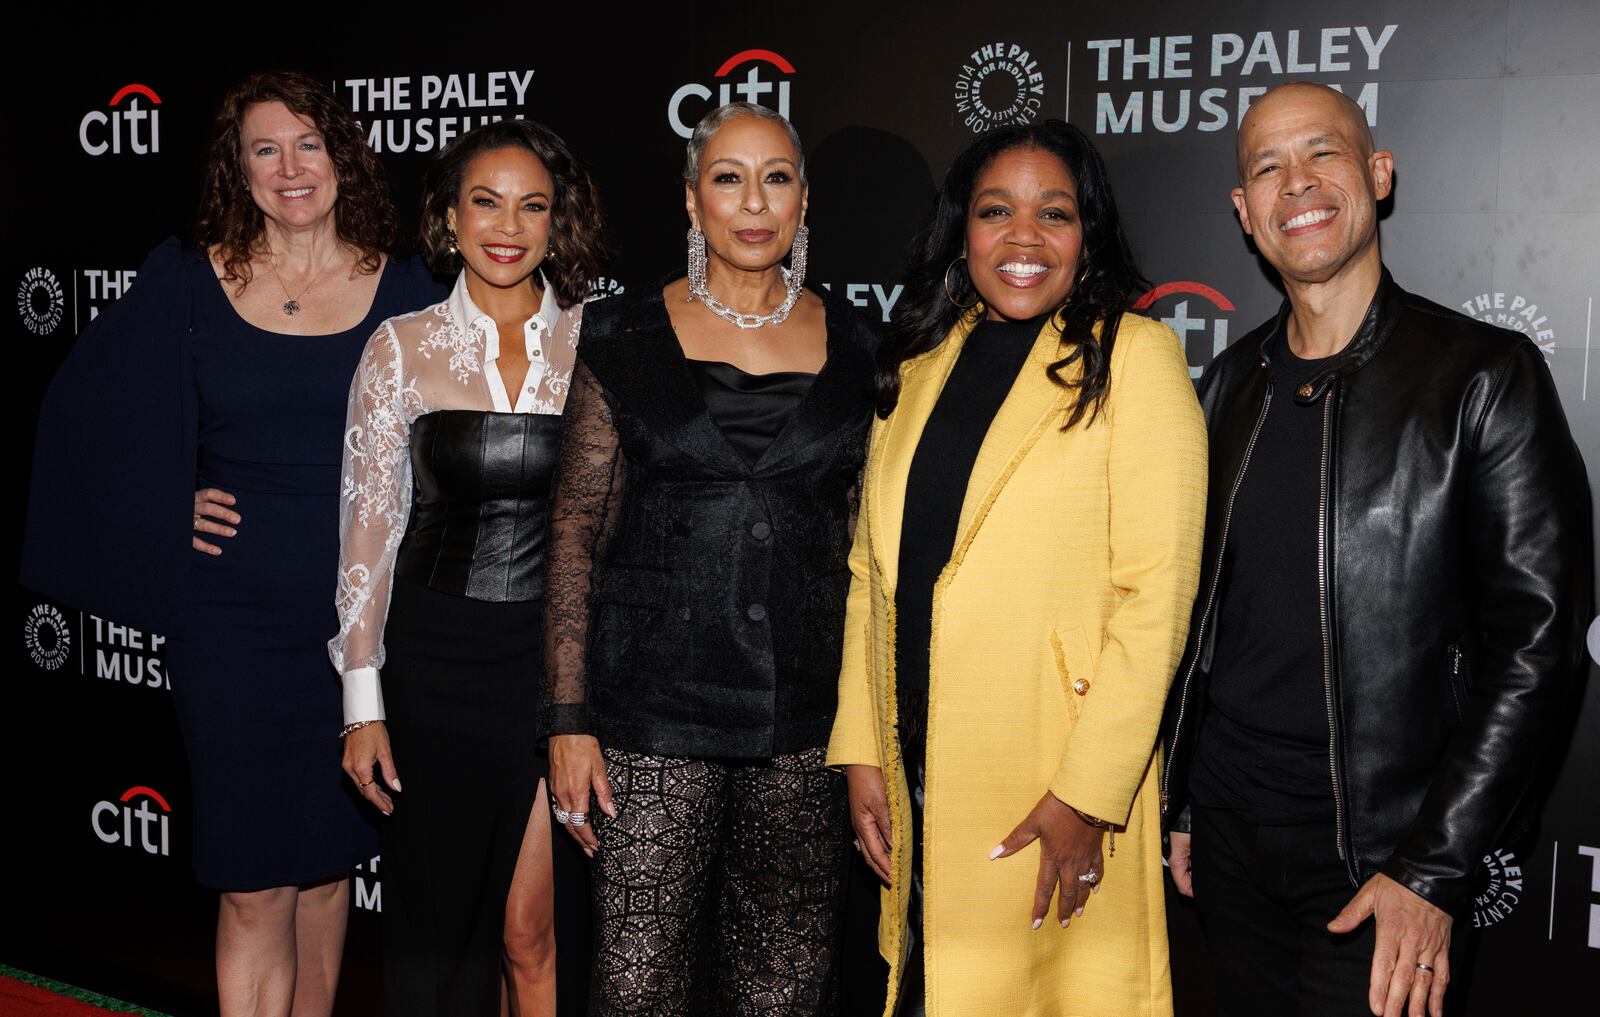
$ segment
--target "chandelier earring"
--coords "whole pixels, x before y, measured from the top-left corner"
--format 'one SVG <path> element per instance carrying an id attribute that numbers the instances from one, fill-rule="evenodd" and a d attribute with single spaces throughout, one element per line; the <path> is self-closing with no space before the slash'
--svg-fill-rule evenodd
<path id="1" fill-rule="evenodd" d="M 791 264 L 786 280 L 790 293 L 797 293 L 803 284 L 806 274 L 809 237 L 809 227 L 802 225 L 796 232 L 792 245 L 790 255 Z"/>
<path id="2" fill-rule="evenodd" d="M 450 255 L 454 256 L 459 254 L 458 247 L 458 235 L 454 229 L 447 227 L 446 233 L 447 243 L 447 250 Z"/>
<path id="3" fill-rule="evenodd" d="M 705 236 L 699 229 L 691 227 L 687 234 L 687 279 L 689 291 L 692 297 L 698 297 L 706 291 L 707 269 L 707 260 Z"/>
<path id="4" fill-rule="evenodd" d="M 963 311 L 969 310 L 979 302 L 975 295 L 973 302 L 963 305 L 955 299 L 950 282 L 950 274 L 957 264 L 967 259 L 965 255 L 960 255 L 949 264 L 944 274 L 943 282 L 945 294 L 950 304 Z"/>

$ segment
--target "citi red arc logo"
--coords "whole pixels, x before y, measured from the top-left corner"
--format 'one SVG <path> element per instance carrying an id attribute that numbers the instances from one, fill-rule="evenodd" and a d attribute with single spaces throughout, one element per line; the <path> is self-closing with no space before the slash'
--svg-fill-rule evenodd
<path id="1" fill-rule="evenodd" d="M 172 811 L 170 804 L 158 791 L 147 786 L 139 785 L 128 788 L 116 801 L 107 800 L 96 803 L 91 812 L 91 823 L 94 833 L 103 843 L 141 849 L 148 854 L 166 856 L 170 854 L 169 816 Z M 152 801 L 161 811 L 151 809 Z"/>
<path id="2" fill-rule="evenodd" d="M 714 74 L 715 93 L 706 84 L 688 83 L 680 86 L 669 100 L 667 114 L 669 124 L 680 137 L 690 138 L 695 124 L 712 108 L 719 108 L 735 101 L 745 101 L 771 106 L 785 118 L 790 116 L 791 82 L 783 77 L 773 81 L 763 76 L 763 67 L 769 76 L 791 76 L 797 71 L 791 62 L 773 50 L 753 48 L 738 52 L 724 61 Z M 737 81 L 730 75 L 748 65 L 748 70 Z M 762 98 L 771 95 L 770 101 Z"/>
<path id="3" fill-rule="evenodd" d="M 1189 356 L 1191 378 L 1198 378 L 1213 358 L 1225 350 L 1228 344 L 1229 318 L 1225 316 L 1237 310 L 1233 302 L 1215 288 L 1200 282 L 1184 280 L 1162 283 L 1144 294 L 1132 305 L 1135 310 L 1148 311 L 1175 332 L 1188 355 L 1190 332 L 1197 332 L 1203 341 L 1209 323 L 1212 340 L 1197 364 L 1193 355 Z M 1190 306 L 1193 297 L 1208 303 L 1214 308 L 1209 312 L 1199 306 L 1191 313 Z"/>
<path id="4" fill-rule="evenodd" d="M 90 110 L 81 118 L 78 133 L 81 148 L 91 156 L 130 154 L 143 155 L 159 152 L 160 142 L 160 97 L 149 85 L 131 83 L 118 88 L 107 104 L 110 110 Z"/>

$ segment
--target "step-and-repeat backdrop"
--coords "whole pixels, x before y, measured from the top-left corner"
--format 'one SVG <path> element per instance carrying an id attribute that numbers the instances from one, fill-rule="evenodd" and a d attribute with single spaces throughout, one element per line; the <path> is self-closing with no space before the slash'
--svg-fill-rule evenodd
<path id="1" fill-rule="evenodd" d="M 72 14 L 13 37 L 13 47 L 49 55 L 47 74 L 8 61 L 13 128 L 3 283 L 13 293 L 9 389 L 19 407 L 9 501 L 22 509 L 38 398 L 77 333 L 133 285 L 144 253 L 168 235 L 191 233 L 203 150 L 221 92 L 249 71 L 288 66 L 318 75 L 356 114 L 385 163 L 406 222 L 413 221 L 423 166 L 452 137 L 495 117 L 533 117 L 557 129 L 593 166 L 603 187 L 616 249 L 608 289 L 649 288 L 684 261 L 680 167 L 690 127 L 715 105 L 745 99 L 776 107 L 798 126 L 811 161 L 812 276 L 880 321 L 894 313 L 902 254 L 953 155 L 976 134 L 1006 123 L 1065 116 L 1101 146 L 1151 288 L 1142 304 L 1181 336 L 1196 378 L 1218 350 L 1275 310 L 1281 293 L 1238 229 L 1230 202 L 1235 128 L 1253 98 L 1291 78 L 1329 82 L 1355 98 L 1398 165 L 1396 196 L 1383 207 L 1384 256 L 1401 284 L 1440 303 L 1526 334 L 1544 353 L 1592 473 L 1600 463 L 1600 351 L 1589 354 L 1600 275 L 1600 8 L 1590 0 L 1427 0 L 1289 5 L 1261 0 L 1183 4 L 1128 0 L 1112 4 L 1054 3 L 1004 11 L 969 4 L 697 6 L 641 18 L 603 3 L 557 18 L 538 7 L 396 7 L 380 17 L 342 19 L 320 8 L 176 26 L 154 10 Z M 215 899 L 190 881 L 191 796 L 170 703 L 162 637 L 14 587 L 10 602 L 13 664 L 0 732 L 13 802 L 2 837 L 7 887 L 0 960 L 178 1014 L 214 1008 L 210 968 Z M 1577 1003 L 1600 992 L 1600 815 L 1592 778 L 1600 768 L 1600 691 L 1574 694 L 1571 731 L 1553 746 L 1538 837 L 1493 848 L 1468 920 L 1478 931 L 1467 1013 L 1501 1013 L 1536 993 Z M 382 906 L 382 863 L 374 857 L 357 872 L 341 1014 L 376 1014 L 376 913 Z M 845 1011 L 874 1013 L 878 969 L 869 944 L 874 905 L 864 876 L 853 885 Z M 1171 920 L 1180 1014 L 1211 1013 L 1202 942 L 1191 910 L 1175 900 Z M 564 917 L 563 968 L 569 987 L 582 980 L 583 938 Z"/>

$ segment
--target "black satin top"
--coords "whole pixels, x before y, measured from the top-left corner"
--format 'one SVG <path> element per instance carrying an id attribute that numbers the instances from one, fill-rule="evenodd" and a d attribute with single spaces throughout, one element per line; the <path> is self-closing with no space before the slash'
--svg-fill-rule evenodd
<path id="1" fill-rule="evenodd" d="M 688 365 L 699 387 L 709 413 L 727 439 L 751 465 L 756 464 L 809 390 L 816 375 L 802 372 L 777 372 L 765 374 L 750 374 L 726 362 L 689 360 Z"/>
<path id="2" fill-rule="evenodd" d="M 416 498 L 410 527 L 398 552 L 395 574 L 441 592 L 494 603 L 541 599 L 548 539 L 548 508 L 562 422 L 560 415 L 469 411 L 435 411 L 418 417 L 411 430 L 411 454 Z"/>

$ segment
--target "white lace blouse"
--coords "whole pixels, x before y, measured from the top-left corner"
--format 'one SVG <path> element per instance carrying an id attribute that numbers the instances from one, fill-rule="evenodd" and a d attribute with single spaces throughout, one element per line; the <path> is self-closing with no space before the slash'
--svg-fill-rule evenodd
<path id="1" fill-rule="evenodd" d="M 344 442 L 340 526 L 341 550 L 336 602 L 341 629 L 329 643 L 330 658 L 343 679 L 344 723 L 385 719 L 379 673 L 385 658 L 383 635 L 397 554 L 414 503 L 409 439 L 414 420 L 440 409 L 555 414 L 563 410 L 575 363 L 582 304 L 560 309 L 552 287 L 546 283 L 541 308 L 524 326 L 524 341 L 530 369 L 514 400 L 497 366 L 501 340 L 494 320 L 472 302 L 463 272 L 446 302 L 385 321 L 368 341 L 351 386 Z"/>

